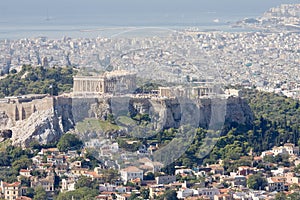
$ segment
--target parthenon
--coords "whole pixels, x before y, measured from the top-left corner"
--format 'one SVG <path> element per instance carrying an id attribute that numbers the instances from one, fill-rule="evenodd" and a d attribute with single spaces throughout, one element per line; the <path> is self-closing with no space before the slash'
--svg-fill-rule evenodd
<path id="1" fill-rule="evenodd" d="M 74 82 L 73 89 L 73 95 L 78 96 L 95 95 L 106 94 L 104 93 L 110 94 L 114 94 L 119 93 L 123 94 L 128 93 L 132 93 L 136 88 L 136 74 L 131 72 L 120 70 L 118 71 L 106 72 L 103 74 L 99 76 L 74 76 L 73 78 Z"/>

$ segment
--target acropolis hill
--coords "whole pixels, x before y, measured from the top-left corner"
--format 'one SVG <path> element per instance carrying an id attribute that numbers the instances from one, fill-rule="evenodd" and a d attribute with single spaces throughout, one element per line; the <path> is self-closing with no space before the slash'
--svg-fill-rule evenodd
<path id="1" fill-rule="evenodd" d="M 123 97 L 128 101 L 123 105 L 118 103 L 118 106 L 124 106 L 120 109 L 127 109 L 132 117 L 138 113 L 145 114 L 149 114 L 150 110 L 156 112 L 158 116 L 158 121 L 162 117 L 166 118 L 162 128 L 178 128 L 181 124 L 183 108 L 182 107 L 184 103 L 185 109 L 190 106 L 200 113 L 199 126 L 208 127 L 212 113 L 212 102 L 211 98 L 214 94 L 213 87 L 201 86 L 185 89 L 180 86 L 174 88 L 166 87 L 162 87 L 150 94 L 136 94 L 132 93 L 136 83 L 135 78 L 135 74 L 126 72 L 110 72 L 98 77 L 84 76 L 75 76 L 74 80 L 73 93 L 63 94 L 59 96 L 41 95 L 27 95 L 16 97 L 7 97 L 0 100 L 0 126 L 2 130 L 12 130 L 12 138 L 13 144 L 20 144 L 27 147 L 31 141 L 36 140 L 44 144 L 55 141 L 64 133 L 74 128 L 77 122 L 81 121 L 86 118 L 97 118 L 105 121 L 110 113 L 116 112 L 116 102 L 121 101 Z M 226 107 L 226 121 L 246 124 L 250 124 L 253 119 L 253 115 L 249 106 L 234 90 L 231 94 L 223 94 L 223 97 L 218 97 L 218 100 L 214 102 L 216 108 Z M 194 103 L 182 102 L 181 97 L 185 98 L 189 96 L 195 100 Z M 165 110 L 166 116 L 160 116 L 160 110 Z"/>

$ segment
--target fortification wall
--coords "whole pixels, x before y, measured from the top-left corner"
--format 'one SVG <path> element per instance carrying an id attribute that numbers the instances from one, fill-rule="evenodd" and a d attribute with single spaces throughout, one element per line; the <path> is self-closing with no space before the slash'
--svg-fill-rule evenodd
<path id="1" fill-rule="evenodd" d="M 0 112 L 4 115 L 11 119 L 14 124 L 17 121 L 28 119 L 34 112 L 47 110 L 52 109 L 53 109 L 54 105 L 54 101 L 53 97 L 45 97 L 41 99 L 36 99 L 32 98 L 32 99 L 28 98 L 24 99 L 6 99 L 1 101 L 0 104 Z"/>

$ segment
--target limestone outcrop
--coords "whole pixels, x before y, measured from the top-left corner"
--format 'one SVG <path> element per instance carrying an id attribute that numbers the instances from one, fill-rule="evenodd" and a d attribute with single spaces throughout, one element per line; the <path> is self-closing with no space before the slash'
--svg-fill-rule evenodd
<path id="1" fill-rule="evenodd" d="M 254 117 L 250 108 L 246 101 L 238 97 L 230 97 L 226 99 L 200 99 L 196 101 L 190 101 L 185 99 L 165 98 L 151 98 L 115 97 L 87 98 L 53 97 L 46 96 L 39 98 L 17 99 L 0 102 L 0 137 L 5 138 L 11 138 L 13 144 L 18 145 L 27 146 L 33 141 L 37 141 L 43 144 L 53 142 L 58 140 L 62 134 L 74 128 L 76 123 L 81 121 L 86 118 L 96 118 L 106 120 L 109 116 L 134 116 L 138 114 L 149 114 L 156 123 L 154 129 L 173 128 L 177 128 L 184 124 L 192 124 L 194 126 L 201 126 L 207 128 L 213 127 L 214 123 L 235 123 L 249 125 L 252 123 Z"/>
<path id="2" fill-rule="evenodd" d="M 73 99 L 73 110 L 74 118 L 76 118 L 75 122 L 80 121 L 87 117 L 95 117 L 103 120 L 107 119 L 108 114 L 113 114 L 116 119 L 119 116 L 126 116 L 135 117 L 138 113 L 143 114 L 148 114 L 158 123 L 157 126 L 162 126 L 159 128 L 177 128 L 184 124 L 192 124 L 194 126 L 199 126 L 207 128 L 212 128 L 215 123 L 233 123 L 251 125 L 254 117 L 250 107 L 244 99 L 238 97 L 220 98 L 212 99 L 206 98 L 195 101 L 191 101 L 187 99 L 178 99 L 172 98 L 168 99 L 142 98 L 116 97 L 111 98 L 100 98 L 78 99 Z"/>
<path id="3" fill-rule="evenodd" d="M 27 97 L 16 99 L 7 99 L 7 101 L 0 103 L 0 136 L 8 138 L 9 137 L 14 145 L 28 146 L 33 141 L 37 141 L 42 144 L 53 142 L 58 140 L 62 134 L 74 127 L 72 112 L 72 99 L 63 97 L 49 97 L 43 96 L 40 98 Z"/>

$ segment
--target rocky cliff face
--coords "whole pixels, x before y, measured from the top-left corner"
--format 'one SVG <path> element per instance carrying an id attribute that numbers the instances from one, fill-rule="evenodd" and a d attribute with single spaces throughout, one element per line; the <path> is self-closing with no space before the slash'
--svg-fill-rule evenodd
<path id="1" fill-rule="evenodd" d="M 24 102 L 16 101 L 11 101 L 2 103 L 1 108 L 0 123 L 1 130 L 7 132 L 11 132 L 11 140 L 14 145 L 28 146 L 32 141 L 37 141 L 42 144 L 46 144 L 52 142 L 57 141 L 63 133 L 74 127 L 72 112 L 72 103 L 71 98 L 51 97 L 44 97 L 46 98 L 32 100 L 28 99 Z M 22 108 L 23 112 L 21 115 L 18 110 L 18 112 L 11 112 L 15 108 Z M 22 118 L 18 118 L 19 115 L 25 116 Z M 26 108 L 30 108 L 30 112 L 25 112 L 29 110 Z"/>
<path id="2" fill-rule="evenodd" d="M 38 111 L 32 114 L 29 118 L 22 121 L 17 121 L 15 125 L 11 129 L 13 133 L 12 138 L 13 144 L 17 145 L 28 146 L 30 142 L 34 140 L 39 142 L 43 144 L 57 140 L 63 132 L 62 127 L 63 127 L 61 122 L 54 112 L 54 109 L 50 109 L 48 110 Z"/>
<path id="3" fill-rule="evenodd" d="M 87 117 L 95 117 L 101 119 L 107 119 L 108 114 L 113 114 L 116 119 L 119 116 L 126 116 L 135 117 L 138 113 L 143 114 L 148 114 L 155 121 L 159 123 L 160 128 L 177 128 L 184 124 L 188 124 L 192 123 L 193 126 L 199 126 L 207 128 L 212 128 L 215 123 L 233 123 L 251 125 L 254 118 L 252 111 L 246 101 L 241 98 L 235 97 L 230 97 L 227 99 L 203 99 L 196 101 L 190 101 L 186 99 L 158 99 L 136 98 L 132 98 L 124 97 L 126 98 L 86 99 L 81 99 L 73 100 L 73 113 L 76 119 L 75 121 L 79 121 Z"/>
<path id="4" fill-rule="evenodd" d="M 62 134 L 73 128 L 77 122 L 81 121 L 85 118 L 97 118 L 106 120 L 111 113 L 115 116 L 136 116 L 138 113 L 150 115 L 153 120 L 157 122 L 155 125 L 159 129 L 172 127 L 177 128 L 186 123 L 194 123 L 193 126 L 200 126 L 208 128 L 212 127 L 212 123 L 223 123 L 222 115 L 224 115 L 224 120 L 228 123 L 251 124 L 253 120 L 253 115 L 249 106 L 243 99 L 235 97 L 221 100 L 213 101 L 209 99 L 202 99 L 195 103 L 180 99 L 154 99 L 121 97 L 109 98 L 78 98 L 58 97 L 54 98 L 46 97 L 45 98 L 19 104 L 9 104 L 9 109 L 5 110 L 6 105 L 0 105 L 0 130 L 12 131 L 11 141 L 17 145 L 28 146 L 31 141 L 35 140 L 43 144 L 53 142 L 58 140 Z M 11 108 L 25 108 L 22 114 L 25 118 L 21 119 L 11 112 Z M 25 112 L 30 109 L 30 115 Z M 15 112 L 19 116 L 20 112 Z"/>

